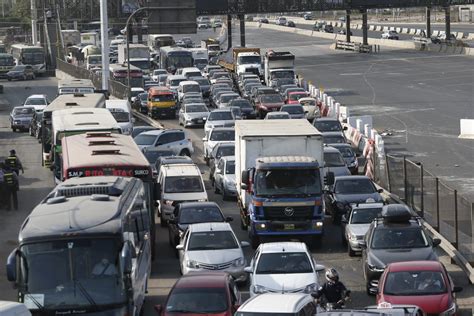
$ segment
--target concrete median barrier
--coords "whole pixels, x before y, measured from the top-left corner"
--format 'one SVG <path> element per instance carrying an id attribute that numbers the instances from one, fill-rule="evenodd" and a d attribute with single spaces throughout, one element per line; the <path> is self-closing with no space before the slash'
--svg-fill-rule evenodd
<path id="1" fill-rule="evenodd" d="M 460 122 L 460 133 L 459 138 L 466 139 L 474 139 L 474 119 L 461 119 Z"/>

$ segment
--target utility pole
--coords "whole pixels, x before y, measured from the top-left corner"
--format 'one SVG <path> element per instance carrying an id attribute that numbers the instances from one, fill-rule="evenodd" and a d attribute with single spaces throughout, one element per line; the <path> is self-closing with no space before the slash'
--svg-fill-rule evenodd
<path id="1" fill-rule="evenodd" d="M 31 0 L 31 15 L 32 39 L 32 44 L 35 45 L 36 45 L 38 41 L 37 34 L 38 34 L 37 29 L 37 15 L 36 0 Z"/>
<path id="2" fill-rule="evenodd" d="M 108 49 L 109 51 L 108 42 L 108 23 L 107 4 L 107 0 L 100 0 L 100 6 L 101 28 L 101 38 L 102 72 L 101 70 L 102 78 L 102 90 L 108 91 L 109 71 L 109 54 Z"/>

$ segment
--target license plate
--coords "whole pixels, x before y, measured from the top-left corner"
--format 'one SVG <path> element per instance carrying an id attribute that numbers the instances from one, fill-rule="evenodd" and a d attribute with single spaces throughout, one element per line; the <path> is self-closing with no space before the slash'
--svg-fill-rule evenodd
<path id="1" fill-rule="evenodd" d="M 203 123 L 203 121 L 204 120 L 200 119 L 196 122 L 201 123 Z"/>
<path id="2" fill-rule="evenodd" d="M 287 230 L 291 230 L 295 229 L 295 225 L 293 224 L 284 224 L 284 229 Z"/>

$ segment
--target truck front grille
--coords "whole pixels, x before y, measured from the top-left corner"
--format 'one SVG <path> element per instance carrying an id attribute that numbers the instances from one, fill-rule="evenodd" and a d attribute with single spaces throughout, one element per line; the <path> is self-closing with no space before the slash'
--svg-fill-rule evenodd
<path id="1" fill-rule="evenodd" d="M 269 220 L 292 221 L 302 221 L 312 219 L 314 207 L 310 206 L 279 207 L 281 206 L 275 207 L 270 207 L 264 206 L 264 213 L 265 219 Z"/>

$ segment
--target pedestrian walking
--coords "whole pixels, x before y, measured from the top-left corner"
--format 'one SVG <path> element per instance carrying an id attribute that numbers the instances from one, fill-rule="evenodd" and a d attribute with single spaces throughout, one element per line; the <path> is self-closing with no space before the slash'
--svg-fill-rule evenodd
<path id="1" fill-rule="evenodd" d="M 3 177 L 4 179 L 5 198 L 6 202 L 5 204 L 7 210 L 11 210 L 12 204 L 13 200 L 13 208 L 18 211 L 18 201 L 17 192 L 19 189 L 19 184 L 17 175 L 13 169 L 10 166 L 6 165 L 3 167 L 4 173 Z"/>
<path id="2" fill-rule="evenodd" d="M 10 149 L 10 155 L 6 158 L 5 163 L 7 165 L 11 168 L 12 168 L 14 172 L 18 175 L 20 170 L 24 173 L 24 170 L 21 162 L 19 158 L 17 157 L 16 152 L 13 148 L 11 151 Z"/>

